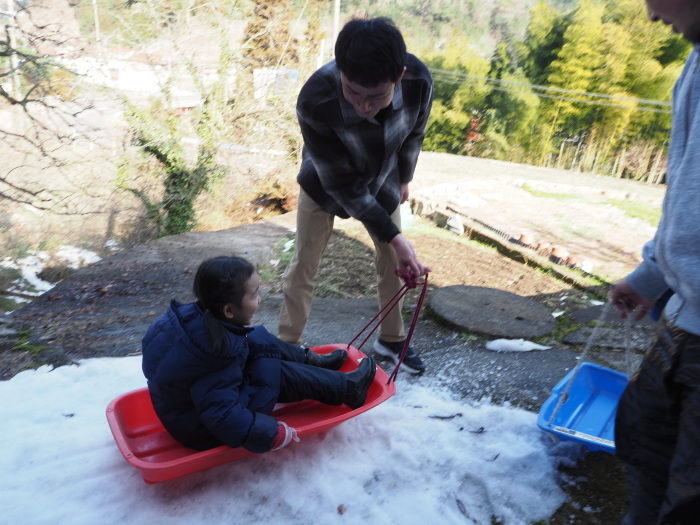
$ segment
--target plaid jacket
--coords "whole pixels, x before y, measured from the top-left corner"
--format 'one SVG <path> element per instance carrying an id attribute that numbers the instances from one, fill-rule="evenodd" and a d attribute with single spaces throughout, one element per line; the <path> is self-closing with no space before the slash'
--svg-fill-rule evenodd
<path id="1" fill-rule="evenodd" d="M 301 89 L 297 104 L 297 115 L 304 141 L 301 167 L 297 179 L 304 191 L 326 211 L 343 218 L 354 217 L 383 242 L 388 242 L 400 232 L 389 217 L 399 204 L 400 192 L 399 184 L 411 182 L 422 145 L 432 99 L 432 79 L 425 65 L 410 53 L 407 57 L 406 73 L 395 91 L 383 124 L 375 119 L 365 119 L 357 115 L 353 106 L 343 98 L 339 71 L 333 60 L 315 72 Z"/>

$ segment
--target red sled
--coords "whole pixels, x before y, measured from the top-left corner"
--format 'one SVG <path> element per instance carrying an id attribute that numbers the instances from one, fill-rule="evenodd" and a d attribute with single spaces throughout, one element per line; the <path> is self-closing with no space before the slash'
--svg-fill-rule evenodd
<path id="1" fill-rule="evenodd" d="M 154 411 L 147 387 L 119 396 L 108 404 L 106 415 L 110 428 L 119 449 L 128 463 L 139 469 L 145 482 L 151 484 L 173 479 L 247 457 L 255 454 L 240 447 L 234 449 L 224 445 L 205 451 L 197 451 L 184 446 L 173 438 L 164 428 Z M 396 388 L 382 369 L 377 367 L 376 375 L 369 389 L 366 403 L 355 411 L 344 405 L 332 406 L 311 400 L 276 405 L 272 415 L 296 429 L 300 438 L 324 431 L 373 408 L 390 398 L 395 392 Z M 366 355 L 356 348 L 342 344 L 332 344 L 312 348 L 316 353 L 325 354 L 339 348 L 348 349 L 348 358 L 341 371 L 349 371 L 355 368 Z"/>

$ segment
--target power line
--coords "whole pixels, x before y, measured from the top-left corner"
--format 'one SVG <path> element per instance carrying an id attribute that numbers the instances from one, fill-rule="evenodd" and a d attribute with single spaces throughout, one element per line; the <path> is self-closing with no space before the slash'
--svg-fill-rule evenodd
<path id="1" fill-rule="evenodd" d="M 429 68 L 436 81 L 458 85 L 468 85 L 477 86 L 482 83 L 490 85 L 492 89 L 514 93 L 523 93 L 523 91 L 515 88 L 528 88 L 538 97 L 592 105 L 632 109 L 643 111 L 647 111 L 664 114 L 671 114 L 670 108 L 672 103 L 666 101 L 597 93 L 512 81 L 437 69 Z M 606 102 L 602 100 L 589 100 L 579 97 L 594 97 L 600 99 L 610 100 L 613 102 Z M 638 105 L 634 108 L 621 102 L 632 102 Z M 568 94 L 576 97 L 563 96 Z M 551 93 L 562 93 L 560 95 Z"/>
<path id="2" fill-rule="evenodd" d="M 611 103 L 607 102 L 591 100 L 585 100 L 568 97 L 547 94 L 545 93 L 533 93 L 533 94 L 542 98 L 545 98 L 557 100 L 568 101 L 578 103 L 608 107 L 653 112 L 663 114 L 671 114 L 671 111 L 658 108 L 640 106 L 632 107 L 628 105 Z M 495 90 L 516 93 L 522 93 L 524 92 L 494 86 L 493 89 Z"/>
<path id="3" fill-rule="evenodd" d="M 672 103 L 664 101 L 648 99 L 643 99 L 635 97 L 627 97 L 616 95 L 611 95 L 599 93 L 594 93 L 562 88 L 506 80 L 489 77 L 485 77 L 451 71 L 435 69 L 430 68 L 431 72 L 459 78 L 467 78 L 485 81 L 487 83 L 504 84 L 537 89 L 548 91 L 552 91 L 590 96 L 595 96 L 601 98 L 610 98 L 637 102 L 641 102 L 670 107 Z"/>

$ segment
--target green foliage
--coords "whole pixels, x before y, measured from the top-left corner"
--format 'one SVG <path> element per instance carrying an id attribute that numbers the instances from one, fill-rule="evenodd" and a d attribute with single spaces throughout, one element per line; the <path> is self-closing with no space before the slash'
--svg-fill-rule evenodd
<path id="1" fill-rule="evenodd" d="M 12 349 L 14 351 L 25 351 L 30 353 L 34 357 L 38 357 L 42 352 L 48 348 L 47 346 L 43 345 L 37 345 L 30 343 L 31 332 L 32 331 L 28 329 L 20 333 L 18 339 L 15 343 Z"/>
<path id="2" fill-rule="evenodd" d="M 691 47 L 662 24 L 653 24 L 647 19 L 645 6 L 636 0 L 582 0 L 578 2 L 537 2 L 531 9 L 527 28 L 521 41 L 503 37 L 493 52 L 488 70 L 479 66 L 478 60 L 471 57 L 473 48 L 463 36 L 452 34 L 448 45 L 424 56 L 435 80 L 435 103 L 426 135 L 425 149 L 591 171 L 655 182 L 660 178 L 656 167 L 667 146 L 671 121 L 668 103 L 673 85 Z"/>
<path id="3" fill-rule="evenodd" d="M 555 60 L 549 66 L 548 84 L 557 88 L 582 92 L 592 91 L 595 71 L 602 66 L 605 57 L 601 54 L 602 36 L 602 7 L 591 0 L 583 0 L 573 17 L 571 23 L 564 34 L 564 40 Z M 576 127 L 577 121 L 585 120 L 590 109 L 589 105 L 579 104 L 572 100 L 560 99 L 549 105 L 546 115 L 554 130 L 560 130 L 569 135 Z"/>
<path id="4" fill-rule="evenodd" d="M 479 109 L 483 107 L 490 90 L 483 80 L 488 72 L 489 63 L 470 48 L 469 43 L 465 38 L 455 34 L 451 39 L 451 44 L 442 52 L 433 52 L 423 57 L 424 61 L 431 69 L 435 80 L 434 95 L 435 100 L 426 132 L 425 149 L 451 153 L 466 153 L 470 142 L 469 135 L 470 129 L 476 125 L 480 118 Z"/>
<path id="5" fill-rule="evenodd" d="M 423 146 L 426 150 L 458 154 L 463 153 L 466 131 L 468 129 L 470 118 L 468 114 L 456 110 L 448 109 L 442 102 L 438 100 L 433 105 L 429 122 L 426 130 L 426 134 Z"/>
<path id="6" fill-rule="evenodd" d="M 132 131 L 132 144 L 137 147 L 145 158 L 151 158 L 155 161 L 156 177 L 162 180 L 164 190 L 161 202 L 154 202 L 144 190 L 137 188 L 125 188 L 139 198 L 145 206 L 148 216 L 155 224 L 160 233 L 164 235 L 181 233 L 192 229 L 195 220 L 194 201 L 204 188 L 206 181 L 204 167 L 199 162 L 193 167 L 188 166 L 181 143 L 182 139 L 178 125 L 177 117 L 157 102 L 152 107 L 150 112 L 137 109 L 131 102 L 124 98 L 125 116 Z M 159 121 L 158 116 L 165 116 Z"/>
<path id="7" fill-rule="evenodd" d="M 615 199 L 606 199 L 605 204 L 617 207 L 623 210 L 626 215 L 639 219 L 655 227 L 658 226 L 661 216 L 661 208 L 647 203 L 629 200 Z"/>
<path id="8" fill-rule="evenodd" d="M 570 21 L 544 2 L 540 1 L 535 5 L 530 14 L 530 19 L 522 53 L 523 68 L 528 78 L 535 84 L 545 84 L 549 65 L 555 60 L 557 51 L 562 47 L 564 34 Z"/>
<path id="9" fill-rule="evenodd" d="M 159 235 L 170 235 L 182 233 L 192 230 L 196 224 L 195 202 L 199 195 L 225 174 L 226 169 L 215 162 L 215 154 L 220 144 L 224 118 L 228 108 L 223 89 L 231 55 L 226 45 L 222 44 L 218 71 L 219 79 L 207 88 L 198 79 L 196 69 L 192 63 L 188 64 L 195 83 L 199 88 L 203 97 L 203 103 L 186 118 L 176 112 L 169 109 L 172 105 L 168 86 L 162 91 L 163 98 L 153 102 L 149 110 L 140 110 L 126 98 L 122 99 L 126 118 L 132 132 L 132 144 L 138 148 L 141 154 L 141 162 L 136 161 L 137 165 L 151 172 L 151 176 L 160 181 L 163 187 L 158 200 L 142 188 L 127 187 L 125 181 L 129 180 L 129 161 L 123 162 L 119 170 L 119 177 L 124 188 L 134 194 L 144 205 L 147 216 L 154 224 Z M 190 134 L 194 134 L 197 145 L 196 162 L 189 162 L 182 142 Z"/>
<path id="10" fill-rule="evenodd" d="M 502 42 L 497 48 L 491 62 L 491 68 L 488 74 L 489 78 L 499 81 L 485 99 L 484 120 L 482 130 L 484 140 L 474 146 L 473 153 L 481 156 L 518 162 L 526 160 L 527 145 L 532 139 L 531 131 L 537 118 L 540 101 L 534 93 L 522 68 L 518 67 L 515 47 Z"/>

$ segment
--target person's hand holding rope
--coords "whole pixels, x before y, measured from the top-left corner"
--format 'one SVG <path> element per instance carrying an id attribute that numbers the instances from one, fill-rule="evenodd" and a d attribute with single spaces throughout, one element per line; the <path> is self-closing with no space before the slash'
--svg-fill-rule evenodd
<path id="1" fill-rule="evenodd" d="M 420 263 L 410 242 L 400 233 L 390 241 L 396 253 L 398 266 L 397 270 L 403 274 L 411 275 L 416 278 L 426 275 L 431 269 Z"/>
<path id="2" fill-rule="evenodd" d="M 615 284 L 612 290 L 611 298 L 611 302 L 621 313 L 622 319 L 627 318 L 627 315 L 637 312 L 633 319 L 634 321 L 638 321 L 645 317 L 653 304 L 653 301 L 641 295 L 633 289 L 625 279 L 623 279 Z"/>

